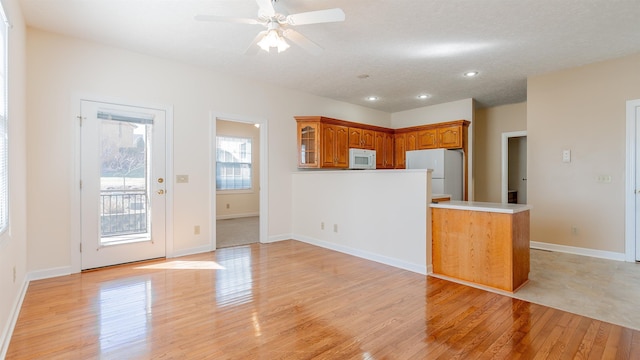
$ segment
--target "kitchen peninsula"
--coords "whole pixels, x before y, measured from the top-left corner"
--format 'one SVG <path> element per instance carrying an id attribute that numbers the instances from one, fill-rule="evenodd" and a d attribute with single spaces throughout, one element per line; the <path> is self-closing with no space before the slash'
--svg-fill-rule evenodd
<path id="1" fill-rule="evenodd" d="M 514 293 L 527 282 L 530 267 L 529 242 L 529 211 L 531 207 L 527 205 L 474 202 L 464 201 L 452 201 L 431 204 L 432 240 L 432 253 L 433 273 L 439 275 Z"/>

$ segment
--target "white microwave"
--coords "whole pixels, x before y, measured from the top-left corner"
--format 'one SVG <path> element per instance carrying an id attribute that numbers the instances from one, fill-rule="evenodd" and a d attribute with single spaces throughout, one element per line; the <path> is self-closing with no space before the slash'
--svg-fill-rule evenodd
<path id="1" fill-rule="evenodd" d="M 376 169 L 376 151 L 374 150 L 361 149 L 353 148 L 349 148 L 349 169 Z"/>

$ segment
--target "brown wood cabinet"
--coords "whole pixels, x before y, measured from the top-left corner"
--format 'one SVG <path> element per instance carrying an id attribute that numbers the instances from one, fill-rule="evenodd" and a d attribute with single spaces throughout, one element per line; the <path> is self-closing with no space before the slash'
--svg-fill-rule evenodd
<path id="1" fill-rule="evenodd" d="M 298 123 L 298 168 L 348 168 L 348 148 L 376 149 L 376 158 L 377 168 L 382 169 L 392 168 L 401 169 L 406 168 L 405 151 L 440 148 L 461 149 L 464 154 L 464 173 L 468 174 L 468 167 L 467 150 L 469 121 L 461 120 L 397 129 L 393 129 L 318 116 L 295 116 Z M 465 176 L 464 183 L 464 199 L 467 199 L 468 180 Z"/>
<path id="2" fill-rule="evenodd" d="M 486 211 L 439 208 L 432 208 L 432 251 L 433 273 L 439 274 L 462 280 L 511 292 L 515 291 L 527 282 L 530 269 L 529 210 L 513 213 L 486 212 Z"/>
<path id="3" fill-rule="evenodd" d="M 348 147 L 351 148 L 369 149 L 373 150 L 375 146 L 375 132 L 371 130 L 353 127 L 349 127 L 349 143 Z"/>
<path id="4" fill-rule="evenodd" d="M 319 150 L 320 146 L 320 140 L 319 136 L 320 130 L 320 123 L 316 122 L 305 122 L 297 122 L 298 152 L 298 167 L 303 168 L 316 168 L 320 167 L 320 154 Z"/>
<path id="5" fill-rule="evenodd" d="M 455 149 L 462 148 L 463 142 L 463 125 L 452 125 L 454 126 L 449 126 L 437 128 L 438 148 L 442 148 Z"/>
<path id="6" fill-rule="evenodd" d="M 394 167 L 394 138 L 392 134 L 387 132 L 377 131 L 376 130 L 375 135 L 374 149 L 376 152 L 376 169 L 389 169 Z"/>
<path id="7" fill-rule="evenodd" d="M 433 128 L 425 129 L 417 131 L 417 148 L 422 150 L 423 149 L 433 149 L 438 148 L 438 144 L 437 129 Z"/>
<path id="8" fill-rule="evenodd" d="M 330 124 L 322 124 L 321 163 L 323 168 L 348 168 L 348 127 Z"/>
<path id="9" fill-rule="evenodd" d="M 404 169 L 406 166 L 405 160 L 406 156 L 406 133 L 398 133 L 394 135 L 394 168 L 399 169 Z"/>

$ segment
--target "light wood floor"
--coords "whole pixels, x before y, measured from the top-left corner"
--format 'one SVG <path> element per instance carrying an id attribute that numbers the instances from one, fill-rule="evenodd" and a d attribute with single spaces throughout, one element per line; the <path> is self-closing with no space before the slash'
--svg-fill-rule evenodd
<path id="1" fill-rule="evenodd" d="M 354 359 L 484 359 L 580 358 L 589 359 L 631 359 L 640 357 L 640 332 L 501 295 L 402 270 L 294 241 L 285 241 L 266 245 L 256 244 L 170 260 L 125 266 L 31 282 L 8 350 L 7 359 Z"/>

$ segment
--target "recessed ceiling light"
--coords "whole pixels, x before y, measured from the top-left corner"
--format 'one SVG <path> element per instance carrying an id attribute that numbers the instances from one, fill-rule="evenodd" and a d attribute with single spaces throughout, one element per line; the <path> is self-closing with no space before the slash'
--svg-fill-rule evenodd
<path id="1" fill-rule="evenodd" d="M 468 71 L 470 72 L 466 72 L 465 71 L 464 76 L 469 77 L 474 77 L 478 75 L 480 73 L 477 71 Z"/>
<path id="2" fill-rule="evenodd" d="M 378 97 L 376 96 L 368 96 L 366 99 L 369 101 L 374 101 L 378 100 Z"/>
<path id="3" fill-rule="evenodd" d="M 421 94 L 417 96 L 419 100 L 420 99 L 427 99 L 431 97 L 431 95 L 427 94 Z"/>

